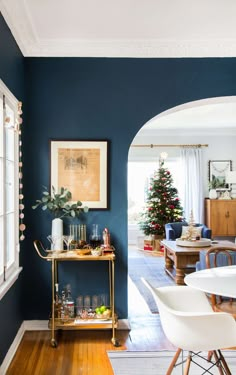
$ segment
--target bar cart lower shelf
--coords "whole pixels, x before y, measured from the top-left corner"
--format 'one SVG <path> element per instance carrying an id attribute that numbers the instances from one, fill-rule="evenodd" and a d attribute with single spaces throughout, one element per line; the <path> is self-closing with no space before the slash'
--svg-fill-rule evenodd
<path id="1" fill-rule="evenodd" d="M 105 319 L 107 320 L 99 319 L 85 319 L 77 318 L 71 319 L 65 322 L 61 321 L 61 319 L 54 318 L 54 331 L 59 330 L 103 330 L 112 329 L 113 327 L 113 323 L 112 319 Z M 55 334 L 51 339 L 51 346 L 53 347 L 57 347 L 57 341 L 55 338 Z M 114 337 L 113 336 L 111 340 L 114 346 L 119 346 L 119 344 L 118 340 Z M 115 316 L 114 328 L 116 329 L 117 327 L 117 316 Z M 52 328 L 52 320 L 50 317 L 49 323 L 48 325 L 51 330 Z"/>
<path id="2" fill-rule="evenodd" d="M 38 255 L 45 260 L 51 262 L 52 304 L 51 316 L 49 320 L 49 327 L 51 331 L 51 346 L 56 348 L 58 344 L 55 335 L 55 330 L 100 330 L 111 329 L 112 333 L 111 343 L 115 346 L 119 346 L 119 343 L 115 336 L 116 332 L 118 318 L 115 313 L 114 302 L 114 267 L 115 253 L 106 253 L 100 256 L 84 255 L 78 255 L 77 251 L 57 252 L 47 252 L 39 240 L 34 240 L 34 246 Z M 85 319 L 77 317 L 68 319 L 64 321 L 55 317 L 55 285 L 58 281 L 58 274 L 57 269 L 58 263 L 63 261 L 107 261 L 109 266 L 108 270 L 109 274 L 110 307 L 111 315 L 109 319 L 93 318 Z"/>

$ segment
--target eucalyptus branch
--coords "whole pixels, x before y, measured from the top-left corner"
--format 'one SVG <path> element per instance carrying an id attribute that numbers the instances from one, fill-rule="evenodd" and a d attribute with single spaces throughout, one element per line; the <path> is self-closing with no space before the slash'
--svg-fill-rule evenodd
<path id="1" fill-rule="evenodd" d="M 81 200 L 74 203 L 72 201 L 72 196 L 71 192 L 67 189 L 61 186 L 59 193 L 56 193 L 54 186 L 52 186 L 52 193 L 50 194 L 47 187 L 43 186 L 43 190 L 41 199 L 36 200 L 36 204 L 32 206 L 32 209 L 35 209 L 39 207 L 44 211 L 48 210 L 53 213 L 55 217 L 70 217 L 74 218 L 79 216 L 81 212 L 87 213 L 89 209 L 87 206 L 83 206 Z"/>

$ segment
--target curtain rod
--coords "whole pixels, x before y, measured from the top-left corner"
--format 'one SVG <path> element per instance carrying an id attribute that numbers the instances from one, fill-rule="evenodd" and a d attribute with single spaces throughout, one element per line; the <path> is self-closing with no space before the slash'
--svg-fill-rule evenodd
<path id="1" fill-rule="evenodd" d="M 204 147 L 208 147 L 208 144 L 148 144 L 150 145 L 145 144 L 141 145 L 135 144 L 130 146 L 133 147 L 148 147 L 152 148 L 157 147 L 195 147 L 199 148 Z"/>

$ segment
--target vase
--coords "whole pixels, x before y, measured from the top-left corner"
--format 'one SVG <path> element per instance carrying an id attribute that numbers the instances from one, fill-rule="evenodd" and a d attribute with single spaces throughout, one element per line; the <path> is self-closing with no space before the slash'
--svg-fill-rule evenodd
<path id="1" fill-rule="evenodd" d="M 52 224 L 51 233 L 53 239 L 54 237 L 54 243 L 52 251 L 53 250 L 63 250 L 63 220 L 59 218 L 56 218 L 52 220 Z"/>
<path id="2" fill-rule="evenodd" d="M 217 199 L 217 193 L 216 189 L 210 189 L 209 194 L 209 198 L 212 199 Z"/>

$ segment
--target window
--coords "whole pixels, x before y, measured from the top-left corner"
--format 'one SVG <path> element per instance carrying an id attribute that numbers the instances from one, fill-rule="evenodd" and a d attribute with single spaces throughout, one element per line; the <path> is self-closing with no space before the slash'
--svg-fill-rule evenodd
<path id="1" fill-rule="evenodd" d="M 19 266 L 19 184 L 19 132 L 15 130 L 18 123 L 18 101 L 7 88 L 0 79 L 0 300 L 17 278 L 21 270 Z"/>

